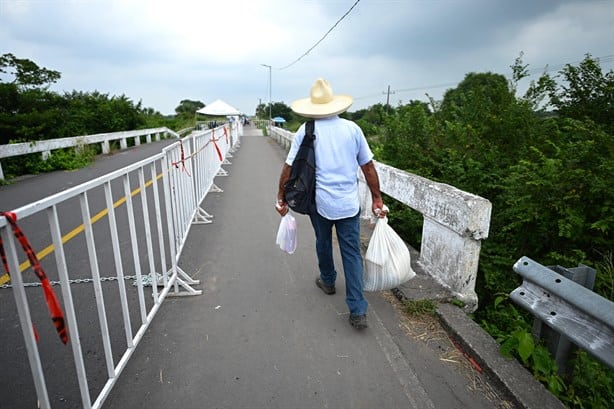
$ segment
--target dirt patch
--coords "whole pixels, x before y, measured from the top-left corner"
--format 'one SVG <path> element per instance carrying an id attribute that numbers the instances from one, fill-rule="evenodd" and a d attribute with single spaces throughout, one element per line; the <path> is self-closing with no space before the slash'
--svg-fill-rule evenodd
<path id="1" fill-rule="evenodd" d="M 414 340 L 422 342 L 432 350 L 440 360 L 468 379 L 468 388 L 483 395 L 492 403 L 494 408 L 501 409 L 512 409 L 516 407 L 504 398 L 481 371 L 479 365 L 469 357 L 464 354 L 460 347 L 455 344 L 444 329 L 435 315 L 426 314 L 410 314 L 406 312 L 403 304 L 393 293 L 385 291 L 380 293 L 383 298 L 391 304 L 400 317 L 400 326 L 408 337 Z"/>

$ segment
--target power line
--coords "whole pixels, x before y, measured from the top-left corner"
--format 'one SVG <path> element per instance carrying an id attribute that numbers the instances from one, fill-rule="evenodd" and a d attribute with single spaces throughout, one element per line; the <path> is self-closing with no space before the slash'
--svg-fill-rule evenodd
<path id="1" fill-rule="evenodd" d="M 433 89 L 457 86 L 461 81 L 449 83 L 432 85 L 427 85 L 409 88 L 391 90 L 389 88 L 388 92 L 383 92 L 384 95 L 389 94 L 400 93 Z M 534 69 L 528 70 L 528 74 L 534 74 L 540 72 L 548 73 L 549 72 L 559 71 L 569 65 L 575 65 L 580 64 L 583 60 L 579 61 L 575 61 L 570 63 L 559 64 L 551 66 L 548 65 L 541 69 Z M 600 64 L 605 64 L 614 62 L 614 55 L 605 55 L 607 56 L 595 57 L 590 56 Z M 361 100 L 378 97 L 383 94 L 379 93 L 380 94 L 373 94 L 354 98 L 354 100 Z"/>
<path id="2" fill-rule="evenodd" d="M 391 94 L 414 91 L 426 90 L 431 89 L 449 87 L 458 85 L 459 82 L 450 83 L 433 85 L 427 85 L 418 87 L 401 89 L 391 90 L 387 91 Z M 374 94 L 370 95 L 354 98 L 354 100 L 358 100 L 376 97 L 378 97 L 383 94 Z M 388 92 L 383 92 L 384 96 Z"/>
<path id="3" fill-rule="evenodd" d="M 356 0 L 356 1 L 344 15 L 325 33 L 323 37 L 319 40 L 310 48 L 306 52 L 291 63 L 285 66 L 280 68 L 275 68 L 279 70 L 283 70 L 288 68 L 295 64 L 310 53 L 314 49 L 319 45 L 346 16 L 353 10 L 360 0 Z"/>
<path id="4" fill-rule="evenodd" d="M 546 73 L 550 72 L 559 71 L 569 65 L 577 65 L 583 62 L 583 60 L 579 61 L 575 61 L 570 63 L 560 64 L 552 66 L 546 65 L 543 69 L 535 68 L 527 71 L 530 74 L 534 74 L 540 72 Z M 590 57 L 594 60 L 597 61 L 600 65 L 609 63 L 614 61 L 614 55 L 608 55 L 600 57 Z"/>

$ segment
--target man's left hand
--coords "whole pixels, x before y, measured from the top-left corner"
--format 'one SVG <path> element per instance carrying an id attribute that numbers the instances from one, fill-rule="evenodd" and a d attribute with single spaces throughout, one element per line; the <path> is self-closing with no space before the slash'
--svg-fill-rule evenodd
<path id="1" fill-rule="evenodd" d="M 374 199 L 372 205 L 372 210 L 375 215 L 380 218 L 386 217 L 388 213 L 388 207 L 384 205 L 383 200 L 381 199 Z"/>

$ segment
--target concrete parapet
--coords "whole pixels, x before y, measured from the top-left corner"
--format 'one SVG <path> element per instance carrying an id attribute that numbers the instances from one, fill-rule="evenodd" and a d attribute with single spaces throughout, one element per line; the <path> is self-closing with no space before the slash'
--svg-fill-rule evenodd
<path id="1" fill-rule="evenodd" d="M 119 140 L 121 149 L 126 149 L 128 146 L 128 139 L 133 138 L 136 146 L 141 144 L 140 136 L 146 135 L 148 144 L 151 140 L 151 134 L 155 132 L 156 140 L 160 140 L 160 134 L 169 135 L 178 138 L 179 134 L 167 128 L 157 128 L 151 129 L 127 131 L 80 136 L 47 140 L 41 140 L 19 143 L 0 145 L 0 159 L 7 158 L 34 153 L 41 153 L 44 161 L 51 155 L 54 150 L 66 148 L 73 148 L 80 149 L 86 145 L 100 143 L 103 155 L 110 153 L 110 141 L 114 141 Z M 0 180 L 5 179 L 0 162 Z"/>
<path id="2" fill-rule="evenodd" d="M 491 211 L 491 203 L 486 199 L 460 190 L 452 186 L 434 181 L 376 162 L 376 166 L 379 175 L 381 191 L 422 214 L 424 218 L 419 262 L 434 279 L 451 290 L 456 297 L 465 303 L 468 312 L 477 309 L 477 296 L 475 292 L 475 283 L 482 240 L 488 237 Z M 371 198 L 363 176 L 359 174 L 361 185 L 361 205 L 364 217 L 370 217 L 371 209 Z"/>

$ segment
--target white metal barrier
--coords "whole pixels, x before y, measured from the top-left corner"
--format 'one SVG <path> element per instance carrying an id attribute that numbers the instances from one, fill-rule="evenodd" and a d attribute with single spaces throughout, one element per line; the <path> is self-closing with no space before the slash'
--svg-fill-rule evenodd
<path id="1" fill-rule="evenodd" d="M 185 138 L 178 144 L 174 144 L 164 149 L 167 160 L 167 166 L 181 170 L 172 174 L 174 188 L 172 192 L 171 200 L 176 211 L 173 215 L 176 228 L 177 252 L 181 251 L 189 229 L 192 223 L 210 223 L 213 216 L 208 213 L 198 205 L 204 198 L 209 191 L 223 192 L 214 183 L 214 177 L 219 176 L 226 176 L 227 172 L 219 164 L 231 164 L 228 160 L 231 155 L 232 149 L 239 146 L 239 133 L 234 131 L 228 126 L 223 126 L 215 129 L 195 132 Z M 185 174 L 191 176 L 186 178 Z"/>
<path id="2" fill-rule="evenodd" d="M 53 259 L 40 260 L 48 276 L 60 285 L 71 352 L 57 342 L 44 310 L 30 307 L 40 293 L 24 280 L 16 241 L 5 217 L 0 217 L 0 232 L 11 273 L 11 284 L 38 402 L 20 402 L 26 407 L 50 408 L 57 391 L 70 381 L 78 383 L 80 402 L 71 402 L 86 408 L 100 408 L 110 392 L 165 298 L 174 295 L 198 295 L 202 292 L 191 287 L 197 282 L 178 267 L 178 261 L 191 225 L 211 217 L 198 206 L 209 191 L 214 190 L 214 177 L 227 173 L 221 166 L 239 145 L 241 130 L 227 125 L 216 129 L 194 133 L 168 147 L 161 153 L 142 161 L 13 211 L 26 235 L 30 232 L 48 232 L 39 241 L 50 240 L 53 244 Z M 63 373 L 53 373 L 62 359 L 72 359 L 74 365 L 63 364 Z M 87 293 L 92 291 L 80 283 L 92 283 L 95 308 Z M 33 323 L 37 325 L 44 348 L 37 344 Z M 104 357 L 100 362 L 90 357 L 92 349 Z M 134 285 L 127 285 L 127 279 L 134 279 Z M 3 336 L 8 336 L 8 329 L 3 328 Z M 98 223 L 106 216 L 108 223 Z M 79 226 L 66 234 L 67 228 Z"/>
<path id="3" fill-rule="evenodd" d="M 152 139 L 158 141 L 162 137 L 160 136 L 169 134 L 178 139 L 180 134 L 173 131 L 165 127 L 161 128 L 147 129 L 90 135 L 20 143 L 0 145 L 0 159 L 34 153 L 42 153 L 43 160 L 48 158 L 52 151 L 65 148 L 78 147 L 91 144 L 101 144 L 102 153 L 106 154 L 110 152 L 110 141 L 120 140 L 120 149 L 126 149 L 128 145 L 128 140 L 132 139 L 137 147 L 141 142 L 141 137 L 145 137 L 146 143 L 151 143 Z M 0 162 L 0 180 L 5 178 L 2 169 Z"/>
<path id="4" fill-rule="evenodd" d="M 413 174 L 374 161 L 379 175 L 381 191 L 422 214 L 424 218 L 419 262 L 424 266 L 425 271 L 443 285 L 448 288 L 460 299 L 466 303 L 466 308 L 471 311 L 476 310 L 478 301 L 475 289 L 481 242 L 488 237 L 491 211 L 491 203 L 486 199 L 460 190 L 450 185 L 435 182 Z M 371 211 L 371 196 L 366 185 L 362 172 L 358 172 L 362 212 L 364 218 L 369 218 Z M 269 135 L 288 150 L 294 133 L 275 127 L 270 127 Z"/>

